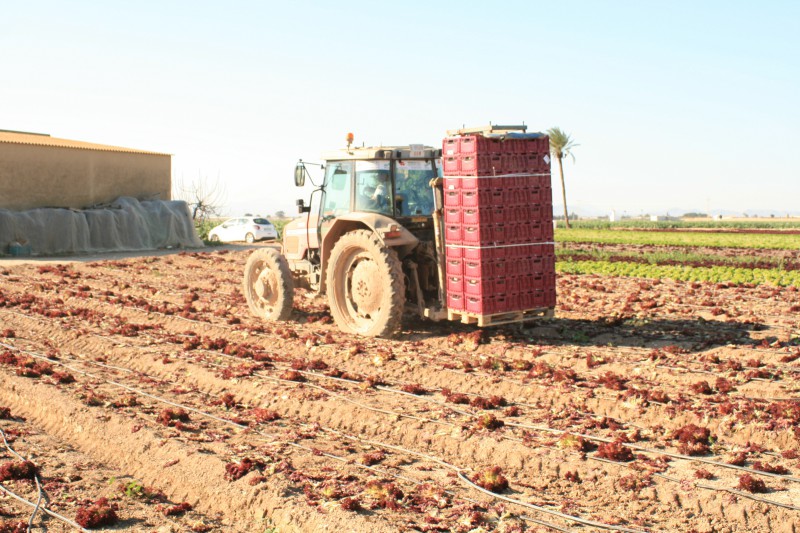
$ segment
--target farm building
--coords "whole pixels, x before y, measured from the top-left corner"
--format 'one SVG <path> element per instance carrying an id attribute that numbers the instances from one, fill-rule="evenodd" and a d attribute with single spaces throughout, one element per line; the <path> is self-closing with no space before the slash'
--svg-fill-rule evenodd
<path id="1" fill-rule="evenodd" d="M 21 210 L 43 207 L 82 208 L 112 201 L 122 196 L 144 199 L 171 200 L 171 156 L 166 154 L 57 138 L 46 135 L 0 130 L 0 209 Z"/>
<path id="2" fill-rule="evenodd" d="M 148 250 L 167 247 L 201 247 L 185 201 L 171 201 L 171 156 L 166 154 L 57 138 L 47 135 L 0 130 L 0 255 L 48 255 L 130 250 Z"/>

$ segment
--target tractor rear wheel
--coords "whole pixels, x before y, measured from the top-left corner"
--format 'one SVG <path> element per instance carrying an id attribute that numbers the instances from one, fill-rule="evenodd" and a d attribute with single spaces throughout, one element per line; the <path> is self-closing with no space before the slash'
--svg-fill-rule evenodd
<path id="1" fill-rule="evenodd" d="M 401 262 L 395 250 L 385 246 L 371 230 L 357 230 L 345 234 L 336 242 L 328 261 L 326 282 L 328 299 L 331 313 L 338 327 L 343 331 L 368 336 L 391 337 L 397 334 L 400 329 L 404 304 L 405 284 Z"/>
<path id="2" fill-rule="evenodd" d="M 254 251 L 248 258 L 245 267 L 243 283 L 243 292 L 250 310 L 255 316 L 267 320 L 287 320 L 291 315 L 294 289 L 292 275 L 285 257 L 273 248 L 264 248 Z"/>

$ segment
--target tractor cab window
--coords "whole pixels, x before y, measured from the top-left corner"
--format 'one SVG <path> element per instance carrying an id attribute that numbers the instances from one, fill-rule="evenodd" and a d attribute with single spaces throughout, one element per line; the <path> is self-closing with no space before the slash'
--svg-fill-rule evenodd
<path id="1" fill-rule="evenodd" d="M 431 160 L 397 160 L 395 164 L 395 182 L 396 186 L 395 199 L 395 204 L 398 216 L 430 215 L 433 211 L 434 203 L 433 191 L 429 183 L 431 179 L 436 178 L 436 173 L 432 164 Z"/>
<path id="2" fill-rule="evenodd" d="M 325 177 L 325 186 L 322 210 L 322 220 L 335 218 L 350 212 L 351 190 L 351 180 L 353 165 L 353 161 L 342 161 L 338 162 L 331 162 L 327 165 Z"/>
<path id="3" fill-rule="evenodd" d="M 356 210 L 374 212 L 392 216 L 393 212 L 392 200 L 392 187 L 390 175 L 390 161 L 356 161 Z"/>

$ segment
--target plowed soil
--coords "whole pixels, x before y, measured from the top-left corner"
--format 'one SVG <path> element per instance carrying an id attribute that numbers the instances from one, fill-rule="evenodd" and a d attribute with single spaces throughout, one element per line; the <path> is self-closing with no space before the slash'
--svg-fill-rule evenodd
<path id="1" fill-rule="evenodd" d="M 336 330 L 322 298 L 297 290 L 292 320 L 266 324 L 248 315 L 239 286 L 248 251 L 217 251 L 61 264 L 0 264 L 0 426 L 9 438 L 0 455 L 0 466 L 18 460 L 11 450 L 36 464 L 49 509 L 73 522 L 100 498 L 106 498 L 120 520 L 106 529 L 146 531 L 600 531 L 796 532 L 800 523 L 800 295 L 796 290 L 587 276 L 559 276 L 556 319 L 514 327 L 485 329 L 406 318 L 402 338 L 390 341 L 352 337 Z M 0 531 L 23 531 L 33 509 L 4 493 L 0 497 Z M 38 493 L 32 480 L 2 480 L 6 490 L 35 503 Z M 68 522 L 38 513 L 32 525 L 50 531 L 73 531 Z"/>

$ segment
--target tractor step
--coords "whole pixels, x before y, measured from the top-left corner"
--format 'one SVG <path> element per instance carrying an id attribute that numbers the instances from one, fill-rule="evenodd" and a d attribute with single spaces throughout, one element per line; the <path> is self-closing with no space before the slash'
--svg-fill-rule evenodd
<path id="1" fill-rule="evenodd" d="M 551 308 L 536 308 L 527 310 L 499 313 L 488 315 L 482 315 L 453 310 L 448 310 L 448 320 L 455 321 L 459 321 L 464 324 L 476 324 L 480 327 L 493 326 L 516 323 L 542 318 L 548 319 L 554 317 L 554 310 Z"/>

